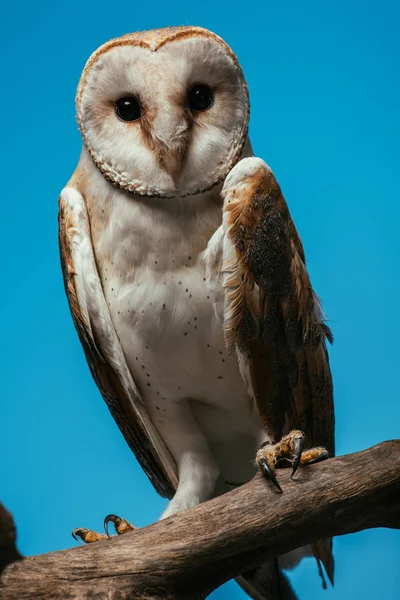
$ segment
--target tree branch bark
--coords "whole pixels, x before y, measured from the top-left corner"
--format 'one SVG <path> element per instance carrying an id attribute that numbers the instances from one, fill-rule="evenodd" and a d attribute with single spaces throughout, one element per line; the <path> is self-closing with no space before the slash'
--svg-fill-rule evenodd
<path id="1" fill-rule="evenodd" d="M 201 600 L 224 582 L 259 564 L 265 559 L 279 555 L 322 538 L 345 534 L 373 527 L 400 528 L 400 440 L 383 443 L 361 452 L 331 459 L 313 466 L 300 468 L 293 482 L 287 469 L 278 471 L 278 478 L 283 489 L 282 495 L 258 473 L 251 482 L 229 493 L 165 520 L 125 535 L 90 545 L 23 559 L 13 563 L 5 569 L 0 580 L 0 596 L 1 600 L 74 599 L 84 600 L 175 599 Z"/>

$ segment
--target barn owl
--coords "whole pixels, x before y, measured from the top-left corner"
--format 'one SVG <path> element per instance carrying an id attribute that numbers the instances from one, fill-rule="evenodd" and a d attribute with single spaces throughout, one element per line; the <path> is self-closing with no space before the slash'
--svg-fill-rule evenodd
<path id="1" fill-rule="evenodd" d="M 59 237 L 65 285 L 74 322 L 95 380 L 125 438 L 158 492 L 170 500 L 162 518 L 199 504 L 253 477 L 258 465 L 270 481 L 268 493 L 279 487 L 274 468 L 286 460 L 294 473 L 299 465 L 319 461 L 334 453 L 334 422 L 331 377 L 325 343 L 332 338 L 307 273 L 302 245 L 279 186 L 269 166 L 253 155 L 248 135 L 249 99 L 245 79 L 235 54 L 220 37 L 200 27 L 178 27 L 126 35 L 102 45 L 89 59 L 81 77 L 76 97 L 77 117 L 84 144 L 78 166 L 60 196 Z M 254 599 L 294 598 L 294 594 L 280 569 L 294 557 L 280 557 L 239 578 L 239 582 Z M 333 575 L 332 543 L 325 539 L 308 549 L 324 565 L 331 580 Z M 86 542 L 101 540 L 105 536 L 81 527 L 74 532 Z M 113 521 L 118 534 L 133 529 L 127 521 L 112 514 L 105 521 Z"/>

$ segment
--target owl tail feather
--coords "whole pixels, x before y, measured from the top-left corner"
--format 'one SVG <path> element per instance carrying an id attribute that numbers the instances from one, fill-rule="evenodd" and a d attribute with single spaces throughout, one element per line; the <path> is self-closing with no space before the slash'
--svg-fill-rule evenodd
<path id="1" fill-rule="evenodd" d="M 254 600 L 299 600 L 292 588 L 287 577 L 284 574 L 279 567 L 277 559 L 273 559 L 263 563 L 258 567 L 243 574 L 235 580 L 245 592 Z"/>

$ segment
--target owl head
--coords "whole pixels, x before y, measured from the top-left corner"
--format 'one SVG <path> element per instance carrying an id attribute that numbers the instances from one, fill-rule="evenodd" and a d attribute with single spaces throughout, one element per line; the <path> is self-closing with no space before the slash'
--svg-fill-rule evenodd
<path id="1" fill-rule="evenodd" d="M 188 196 L 209 190 L 224 180 L 227 174 L 240 158 L 247 139 L 249 108 L 247 85 L 235 55 L 223 40 L 207 30 L 197 27 L 179 27 L 129 34 L 108 42 L 95 51 L 86 64 L 79 83 L 76 100 L 78 121 L 85 145 L 97 167 L 111 183 L 134 194 L 162 197 Z"/>

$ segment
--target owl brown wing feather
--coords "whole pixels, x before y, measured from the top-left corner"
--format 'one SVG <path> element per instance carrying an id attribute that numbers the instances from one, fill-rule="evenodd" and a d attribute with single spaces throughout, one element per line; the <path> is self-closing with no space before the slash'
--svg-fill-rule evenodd
<path id="1" fill-rule="evenodd" d="M 85 202 L 81 194 L 74 188 L 64 188 L 59 201 L 59 244 L 65 287 L 73 319 L 91 371 L 96 383 L 124 437 L 155 488 L 162 496 L 171 497 L 177 485 L 177 476 L 175 464 L 150 420 L 131 375 L 109 313 L 94 257 L 87 211 Z"/>
<path id="2" fill-rule="evenodd" d="M 248 174 L 245 170 L 238 183 L 228 179 L 224 187 L 224 225 L 225 231 L 223 265 L 225 293 L 224 328 L 228 346 L 237 350 L 246 361 L 253 395 L 266 428 L 276 442 L 282 437 L 284 427 L 299 428 L 305 432 L 309 445 L 324 445 L 333 455 L 334 443 L 333 387 L 325 341 L 332 341 L 332 335 L 324 320 L 318 299 L 312 288 L 306 267 L 303 248 L 279 186 L 271 170 L 260 159 L 246 159 L 243 163 L 253 165 L 255 160 L 258 168 Z M 240 162 L 232 174 L 241 167 Z"/>
<path id="3" fill-rule="evenodd" d="M 334 418 L 332 381 L 326 346 L 327 341 L 332 342 L 332 335 L 324 320 L 318 299 L 312 288 L 306 267 L 303 247 L 279 186 L 272 172 L 262 160 L 254 158 L 243 159 L 232 171 L 225 182 L 222 194 L 224 201 L 223 225 L 211 241 L 205 255 L 209 279 L 213 278 L 212 268 L 222 264 L 220 273 L 213 275 L 225 289 L 224 305 L 215 308 L 223 321 L 227 347 L 237 353 L 240 369 L 258 409 L 262 422 L 271 442 L 278 442 L 284 433 L 293 429 L 300 429 L 305 433 L 307 446 L 324 446 L 332 456 L 334 452 Z M 333 562 L 331 540 L 323 540 L 312 547 L 317 559 L 322 561 L 331 580 L 333 579 Z"/>
<path id="4" fill-rule="evenodd" d="M 276 558 L 266 561 L 254 569 L 247 572 L 236 578 L 236 581 L 252 600 L 299 600 L 290 584 L 289 580 L 280 568 Z"/>

